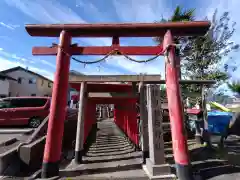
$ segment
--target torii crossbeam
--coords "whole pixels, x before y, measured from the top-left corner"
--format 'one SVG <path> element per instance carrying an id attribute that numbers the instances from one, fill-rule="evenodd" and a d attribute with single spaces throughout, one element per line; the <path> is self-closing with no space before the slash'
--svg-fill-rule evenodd
<path id="1" fill-rule="evenodd" d="M 180 96 L 178 76 L 179 71 L 179 61 L 175 51 L 177 47 L 171 46 L 174 44 L 173 40 L 173 36 L 195 36 L 204 35 L 210 27 L 210 22 L 201 21 L 201 22 L 148 23 L 104 24 L 72 24 L 26 25 L 26 30 L 31 36 L 52 37 L 56 37 L 60 36 L 60 44 L 49 47 L 33 47 L 33 55 L 57 55 L 57 64 L 52 95 L 52 102 L 50 111 L 47 135 L 42 168 L 42 177 L 44 178 L 56 176 L 59 172 L 59 168 L 58 164 L 60 159 L 62 142 L 63 131 L 65 112 L 65 107 L 67 103 L 67 95 L 70 61 L 70 55 L 105 55 L 111 51 L 116 49 L 126 55 L 155 55 L 161 53 L 162 55 L 165 50 L 167 50 L 169 54 L 166 60 L 166 82 L 169 111 L 172 133 L 174 157 L 176 163 L 178 178 L 182 180 L 191 179 L 191 176 L 189 168 L 190 162 L 188 155 L 188 150 L 184 131 L 182 105 Z M 119 37 L 164 37 L 163 45 L 154 46 L 120 46 Z M 84 47 L 71 44 L 72 37 L 112 37 L 112 46 L 102 46 Z M 76 156 L 79 152 L 75 152 Z"/>
<path id="2" fill-rule="evenodd" d="M 38 25 L 26 25 L 26 29 L 28 33 L 32 36 L 58 37 L 63 29 L 66 31 L 73 37 L 113 37 L 112 46 L 92 46 L 86 47 L 73 45 L 68 48 L 68 52 L 72 55 L 105 55 L 111 51 L 117 48 L 121 53 L 128 55 L 156 55 L 163 50 L 162 45 L 154 46 L 120 46 L 119 37 L 158 37 L 163 36 L 167 30 L 171 30 L 171 33 L 175 36 L 189 36 L 204 35 L 208 29 L 211 23 L 204 21 L 198 22 L 185 22 L 165 23 L 163 24 L 159 23 L 155 23 L 123 24 L 60 24 Z M 33 55 L 57 55 L 58 47 L 54 46 L 52 47 L 33 47 Z"/>

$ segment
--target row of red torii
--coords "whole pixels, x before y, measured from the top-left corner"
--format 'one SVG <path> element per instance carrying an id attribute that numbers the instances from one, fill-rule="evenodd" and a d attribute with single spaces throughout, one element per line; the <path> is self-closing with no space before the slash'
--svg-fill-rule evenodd
<path id="1" fill-rule="evenodd" d="M 60 37 L 59 45 L 50 47 L 33 47 L 32 51 L 33 55 L 57 55 L 56 66 L 52 96 L 52 101 L 49 118 L 46 142 L 45 146 L 42 169 L 42 178 L 57 176 L 59 172 L 59 162 L 61 153 L 64 121 L 65 113 L 65 107 L 67 103 L 67 96 L 69 77 L 70 59 L 72 55 L 106 55 L 110 52 L 116 49 L 123 54 L 128 55 L 157 55 L 160 53 L 165 56 L 165 76 L 166 82 L 160 82 L 160 76 L 154 75 L 141 76 L 133 75 L 105 76 L 79 76 L 71 79 L 72 83 L 76 83 L 81 84 L 79 110 L 77 129 L 75 153 L 75 158 L 76 162 L 80 162 L 83 145 L 83 127 L 85 95 L 88 91 L 86 88 L 88 86 L 86 82 L 131 82 L 134 84 L 140 82 L 140 99 L 141 103 L 140 107 L 142 124 L 148 122 L 148 133 L 143 129 L 143 135 L 149 134 L 149 152 L 150 157 L 147 161 L 148 170 L 154 175 L 158 175 L 158 173 L 169 172 L 169 166 L 165 165 L 163 148 L 159 142 L 163 142 L 161 132 L 162 134 L 160 113 L 160 105 L 158 97 L 159 89 L 157 85 L 147 85 L 147 97 L 144 93 L 144 84 L 155 84 L 166 83 L 167 96 L 171 128 L 173 152 L 177 170 L 177 175 L 179 179 L 192 179 L 190 168 L 190 163 L 186 138 L 184 131 L 183 118 L 183 111 L 179 86 L 180 58 L 176 52 L 176 48 L 173 41 L 173 36 L 193 36 L 204 35 L 210 27 L 210 23 L 205 21 L 197 22 L 145 23 L 126 24 L 62 24 L 40 25 L 26 25 L 26 30 L 31 36 L 52 37 Z M 120 46 L 119 37 L 163 37 L 163 44 L 156 46 Z M 72 37 L 112 37 L 112 46 L 101 46 L 80 47 L 75 44 L 71 44 Z M 148 118 L 146 118 L 144 97 L 148 98 Z M 142 150 L 145 151 L 147 146 L 144 140 Z M 126 102 L 131 104 L 131 101 Z M 104 104 L 102 102 L 97 104 Z"/>

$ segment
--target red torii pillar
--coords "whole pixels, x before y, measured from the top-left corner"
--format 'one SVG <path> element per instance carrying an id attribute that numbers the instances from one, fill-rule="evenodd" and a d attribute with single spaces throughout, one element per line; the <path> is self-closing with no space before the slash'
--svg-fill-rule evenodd
<path id="1" fill-rule="evenodd" d="M 57 53 L 56 64 L 57 62 L 53 87 L 52 98 L 49 118 L 48 125 L 46 142 L 45 147 L 42 168 L 42 178 L 52 177 L 58 175 L 59 169 L 59 163 L 61 155 L 62 144 L 62 140 L 64 128 L 64 124 L 66 112 L 67 102 L 68 84 L 70 61 L 70 57 L 68 56 L 59 48 Z M 66 31 L 62 31 L 60 37 L 60 44 L 59 42 L 60 47 L 67 51 L 71 44 L 71 37 Z"/>
<path id="2" fill-rule="evenodd" d="M 176 48 L 173 44 L 173 38 L 170 30 L 168 30 L 164 37 L 163 43 L 163 47 L 167 50 L 165 58 L 165 63 L 166 67 L 165 70 L 166 88 L 168 103 L 169 114 L 171 127 L 172 142 L 174 157 L 176 165 L 177 175 L 180 180 L 191 180 L 193 179 L 190 165 L 191 166 L 189 157 L 188 152 L 187 138 L 184 126 L 184 117 L 182 105 L 180 89 L 179 82 L 179 70 L 180 72 L 179 63 L 180 65 L 179 59 L 176 55 Z"/>

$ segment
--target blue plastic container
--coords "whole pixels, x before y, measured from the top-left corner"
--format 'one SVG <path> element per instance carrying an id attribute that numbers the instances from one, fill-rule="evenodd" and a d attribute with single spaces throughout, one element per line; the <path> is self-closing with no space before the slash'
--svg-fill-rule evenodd
<path id="1" fill-rule="evenodd" d="M 232 118 L 232 113 L 228 112 L 214 111 L 210 112 L 208 112 L 208 131 L 213 134 L 225 134 L 226 132 L 226 128 L 228 127 L 230 122 Z"/>

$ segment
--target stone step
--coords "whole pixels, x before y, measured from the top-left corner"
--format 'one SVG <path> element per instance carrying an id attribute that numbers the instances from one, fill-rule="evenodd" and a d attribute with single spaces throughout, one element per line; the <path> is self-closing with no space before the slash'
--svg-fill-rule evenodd
<path id="1" fill-rule="evenodd" d="M 110 162 L 93 163 L 77 165 L 73 160 L 72 162 L 65 170 L 61 170 L 60 173 L 62 175 L 66 175 L 69 173 L 72 175 L 75 171 L 76 175 L 78 174 L 93 174 L 97 173 L 116 172 L 126 170 L 141 169 L 142 165 L 142 158 L 137 158 L 133 159 L 127 160 L 122 160 Z"/>
<path id="2" fill-rule="evenodd" d="M 84 175 L 76 177 L 72 177 L 68 179 L 75 180 L 80 180 L 78 179 L 85 180 L 110 180 L 108 179 L 115 180 L 149 180 L 149 179 L 145 172 L 141 169 L 136 169 L 138 170 L 131 170 L 121 171 L 106 173 L 94 174 Z"/>
<path id="3" fill-rule="evenodd" d="M 91 156 L 89 157 L 105 156 L 112 156 L 125 154 L 130 153 L 134 151 L 133 149 L 129 149 L 127 150 L 119 151 L 115 152 L 117 151 L 113 152 L 109 152 L 105 153 L 106 152 L 102 153 L 95 153 L 87 152 L 86 155 L 87 157 Z"/>
<path id="4" fill-rule="evenodd" d="M 101 134 L 97 133 L 97 138 L 100 138 L 98 139 L 103 138 L 124 138 L 124 137 L 118 134 L 113 135 L 105 134 Z"/>
<path id="5" fill-rule="evenodd" d="M 94 149 L 103 150 L 114 149 L 112 150 L 116 149 L 116 150 L 120 148 L 122 148 L 133 147 L 131 145 L 127 143 L 128 144 L 122 145 L 121 144 L 119 145 L 120 144 L 113 146 L 109 147 L 108 145 L 101 145 L 97 146 L 99 145 L 94 145 L 90 146 L 89 150 L 96 150 Z"/>
<path id="6" fill-rule="evenodd" d="M 110 143 L 120 142 L 124 142 L 128 141 L 124 138 L 121 138 L 117 139 L 96 139 L 95 143 Z"/>
<path id="7" fill-rule="evenodd" d="M 109 137 L 109 136 L 113 138 L 124 137 L 123 135 L 125 134 L 117 133 L 105 132 L 101 131 L 97 133 L 98 136 L 96 137 L 100 138 Z"/>
<path id="8" fill-rule="evenodd" d="M 121 146 L 130 145 L 129 142 L 125 141 L 123 142 L 112 142 L 106 143 L 102 142 L 96 143 L 96 142 L 91 145 L 91 147 L 107 147 L 105 146 L 110 147 Z"/>
<path id="9" fill-rule="evenodd" d="M 89 149 L 88 152 L 89 153 L 105 153 L 118 151 L 118 152 L 127 150 L 132 149 L 134 148 L 131 146 L 127 146 L 121 147 L 121 146 L 117 148 L 114 147 L 110 148 L 109 147 L 105 149 L 97 148 L 99 147 Z"/>
<path id="10" fill-rule="evenodd" d="M 97 134 L 97 140 L 106 139 L 124 139 L 124 137 L 123 136 L 115 135 L 116 136 L 112 135 L 111 136 L 107 135 L 104 135 L 104 136 Z"/>
<path id="11" fill-rule="evenodd" d="M 108 156 L 101 156 L 89 157 L 85 157 L 84 155 L 83 159 L 84 163 L 90 163 L 99 162 L 114 161 L 122 159 L 128 159 L 141 158 L 142 156 L 142 152 L 133 152 L 129 153 L 120 155 L 110 156 L 106 155 Z"/>

